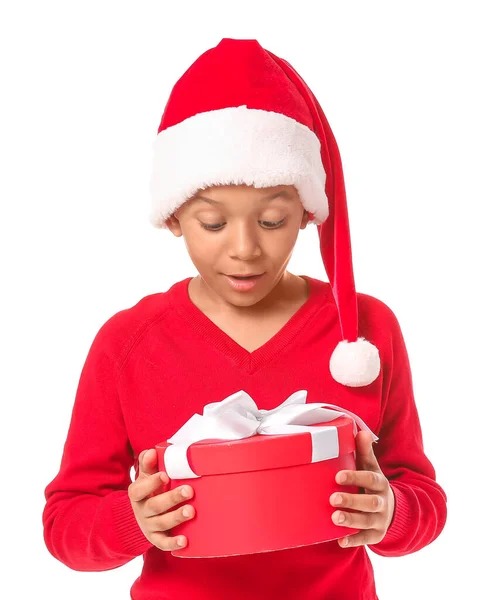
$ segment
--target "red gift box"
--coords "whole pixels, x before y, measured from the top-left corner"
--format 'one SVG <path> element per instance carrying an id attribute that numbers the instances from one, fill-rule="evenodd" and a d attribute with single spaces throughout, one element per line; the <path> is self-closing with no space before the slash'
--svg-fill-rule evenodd
<path id="1" fill-rule="evenodd" d="M 221 557 L 281 550 L 324 542 L 357 533 L 360 529 L 337 525 L 331 519 L 336 508 L 330 504 L 330 497 L 336 491 L 359 493 L 359 487 L 336 484 L 335 476 L 339 470 L 356 470 L 355 437 L 358 425 L 370 431 L 366 424 L 355 414 L 331 404 L 305 404 L 306 390 L 295 392 L 280 406 L 269 411 L 259 410 L 248 394 L 241 390 L 221 402 L 206 405 L 202 415 L 195 415 L 169 440 L 156 445 L 159 470 L 167 472 L 171 479 L 164 492 L 188 483 L 194 490 L 194 495 L 188 503 L 195 507 L 195 516 L 173 528 L 170 535 L 186 535 L 188 542 L 184 548 L 172 551 L 173 556 L 192 558 Z"/>

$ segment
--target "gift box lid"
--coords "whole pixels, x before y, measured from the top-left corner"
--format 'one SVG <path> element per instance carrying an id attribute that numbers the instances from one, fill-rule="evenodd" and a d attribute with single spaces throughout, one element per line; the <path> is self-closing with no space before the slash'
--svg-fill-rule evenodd
<path id="1" fill-rule="evenodd" d="M 236 440 L 211 439 L 196 441 L 187 448 L 187 459 L 190 467 L 198 476 L 236 473 L 302 465 L 311 463 L 315 461 L 313 445 L 313 433 L 305 432 L 290 434 L 259 434 Z M 355 452 L 356 446 L 352 419 L 347 416 L 341 416 L 328 422 L 311 425 L 312 428 L 322 428 L 322 435 L 331 433 L 334 447 L 338 441 L 337 451 L 331 457 Z M 164 469 L 165 451 L 171 444 L 165 441 L 155 445 L 157 451 L 163 458 L 163 471 Z"/>

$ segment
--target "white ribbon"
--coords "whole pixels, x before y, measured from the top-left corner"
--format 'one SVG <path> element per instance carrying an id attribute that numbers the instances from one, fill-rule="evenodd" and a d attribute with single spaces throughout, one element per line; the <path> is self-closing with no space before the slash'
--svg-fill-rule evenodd
<path id="1" fill-rule="evenodd" d="M 324 403 L 306 403 L 307 390 L 297 390 L 276 408 L 269 410 L 259 409 L 253 399 L 245 391 L 241 390 L 220 401 L 204 405 L 203 415 L 194 414 L 168 441 L 171 445 L 166 448 L 164 454 L 165 471 L 171 479 L 197 478 L 201 476 L 191 470 L 187 457 L 187 450 L 190 445 L 196 442 L 210 439 L 239 440 L 258 434 L 265 435 L 292 434 L 306 432 L 311 433 L 312 443 L 312 453 L 311 462 L 317 462 L 339 456 L 338 429 L 334 426 L 315 427 L 311 425 L 331 421 L 341 416 L 351 416 L 356 437 L 359 427 L 370 432 L 375 442 L 379 439 L 356 414 L 335 405 Z"/>

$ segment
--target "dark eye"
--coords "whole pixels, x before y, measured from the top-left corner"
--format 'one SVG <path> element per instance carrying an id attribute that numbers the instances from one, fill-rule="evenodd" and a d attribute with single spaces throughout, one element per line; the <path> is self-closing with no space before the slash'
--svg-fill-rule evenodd
<path id="1" fill-rule="evenodd" d="M 284 219 L 283 220 L 276 222 L 272 222 L 262 221 L 260 222 L 264 224 L 268 227 L 266 228 L 275 228 L 283 224 L 284 223 Z"/>
<path id="2" fill-rule="evenodd" d="M 216 225 L 207 225 L 203 223 L 200 222 L 200 226 L 205 229 L 211 231 L 216 231 L 221 226 L 220 224 Z"/>
<path id="3" fill-rule="evenodd" d="M 282 220 L 277 222 L 258 221 L 263 224 L 264 224 L 266 228 L 270 229 L 273 228 L 278 228 L 284 223 L 285 219 Z M 224 224 L 225 223 L 214 225 L 207 225 L 203 223 L 200 223 L 201 227 L 202 227 L 207 230 L 212 231 L 218 231 Z"/>

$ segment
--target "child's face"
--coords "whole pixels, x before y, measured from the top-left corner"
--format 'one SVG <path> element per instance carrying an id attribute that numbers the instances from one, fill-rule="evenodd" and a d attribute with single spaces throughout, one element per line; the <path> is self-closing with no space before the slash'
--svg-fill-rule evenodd
<path id="1" fill-rule="evenodd" d="M 301 202 L 296 188 L 290 184 L 264 188 L 242 185 L 219 185 L 200 190 L 177 210 L 165 223 L 175 236 L 183 236 L 190 258 L 203 279 L 214 291 L 234 304 L 245 305 L 254 304 L 267 295 L 280 280 L 291 257 L 300 229 L 304 229 L 308 222 L 308 215 Z M 251 291 L 244 293 L 235 291 L 224 276 L 230 274 L 265 273 Z M 285 194 L 269 200 L 265 198 L 279 192 Z"/>

